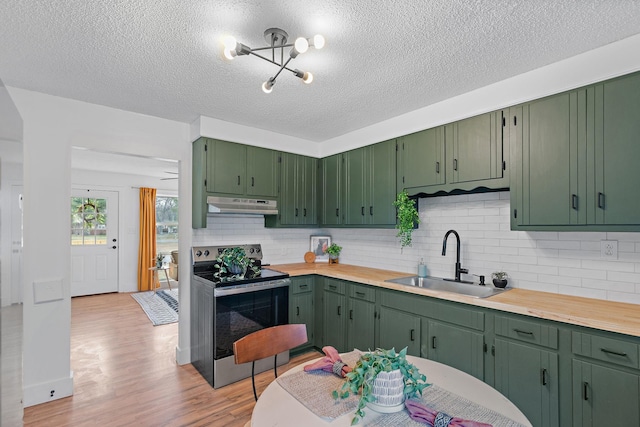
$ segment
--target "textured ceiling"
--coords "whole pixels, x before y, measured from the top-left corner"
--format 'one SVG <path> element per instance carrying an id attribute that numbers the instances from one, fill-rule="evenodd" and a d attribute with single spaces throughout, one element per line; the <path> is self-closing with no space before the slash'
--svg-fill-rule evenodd
<path id="1" fill-rule="evenodd" d="M 5 0 L 0 3 L 0 77 L 8 85 L 189 123 L 201 115 L 320 142 L 356 130 L 486 85 L 640 33 L 640 0 L 401 0 L 389 1 L 341 0 L 291 0 L 269 1 L 225 0 L 46 0 Z M 312 50 L 291 62 L 294 68 L 312 71 L 316 79 L 308 86 L 288 73 L 280 76 L 270 96 L 263 93 L 259 86 L 275 72 L 276 67 L 255 57 L 240 57 L 231 62 L 221 59 L 222 37 L 231 34 L 250 47 L 264 46 L 263 31 L 271 27 L 284 28 L 292 37 L 322 33 L 328 42 L 323 50 Z"/>

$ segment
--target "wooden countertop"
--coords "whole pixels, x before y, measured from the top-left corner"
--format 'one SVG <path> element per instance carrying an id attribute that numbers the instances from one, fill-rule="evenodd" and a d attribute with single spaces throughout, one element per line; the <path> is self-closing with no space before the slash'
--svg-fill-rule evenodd
<path id="1" fill-rule="evenodd" d="M 292 276 L 315 274 L 333 278 L 351 281 L 395 290 L 438 298 L 467 304 L 571 324 L 640 337 L 640 305 L 520 289 L 515 289 L 487 298 L 475 298 L 453 293 L 420 288 L 385 282 L 385 280 L 408 276 L 412 274 L 343 264 L 303 263 L 273 265 L 269 268 L 285 272 Z"/>

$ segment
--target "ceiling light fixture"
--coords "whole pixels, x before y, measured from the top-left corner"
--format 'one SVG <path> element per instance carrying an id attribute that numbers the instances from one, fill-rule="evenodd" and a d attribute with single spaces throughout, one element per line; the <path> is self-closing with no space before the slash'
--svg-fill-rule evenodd
<path id="1" fill-rule="evenodd" d="M 229 36 L 224 39 L 224 57 L 231 60 L 238 56 L 247 55 L 251 54 L 258 57 L 279 67 L 277 73 L 262 84 L 262 90 L 266 93 L 271 93 L 277 77 L 285 69 L 291 72 L 305 83 L 310 84 L 313 80 L 313 75 L 309 72 L 304 72 L 297 69 L 292 69 L 287 67 L 290 61 L 299 55 L 305 53 L 311 46 L 321 50 L 325 44 L 325 40 L 323 36 L 318 34 L 311 38 L 298 37 L 294 43 L 287 43 L 288 35 L 284 30 L 277 28 L 271 28 L 264 31 L 264 36 L 269 46 L 257 48 L 251 48 L 239 42 L 233 37 Z M 271 59 L 256 52 L 264 50 L 271 50 Z M 291 47 L 288 57 L 285 57 L 285 48 Z M 275 51 L 279 49 L 279 56 Z"/>

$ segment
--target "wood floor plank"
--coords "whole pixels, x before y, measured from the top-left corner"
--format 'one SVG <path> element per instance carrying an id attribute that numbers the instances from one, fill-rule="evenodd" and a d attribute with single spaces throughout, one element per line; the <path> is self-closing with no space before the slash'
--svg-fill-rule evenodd
<path id="1" fill-rule="evenodd" d="M 71 351 L 71 365 L 74 372 L 74 396 L 26 408 L 24 412 L 24 425 L 28 427 L 100 426 L 115 427 L 136 425 L 145 426 L 242 426 L 249 420 L 255 403 L 249 379 L 214 390 L 191 365 L 178 366 L 175 361 L 175 350 L 178 340 L 178 324 L 153 326 L 129 293 L 72 298 Z M 317 351 L 293 357 L 288 364 L 278 368 L 279 373 L 319 356 Z M 256 375 L 256 384 L 259 394 L 274 379 L 272 370 Z"/>

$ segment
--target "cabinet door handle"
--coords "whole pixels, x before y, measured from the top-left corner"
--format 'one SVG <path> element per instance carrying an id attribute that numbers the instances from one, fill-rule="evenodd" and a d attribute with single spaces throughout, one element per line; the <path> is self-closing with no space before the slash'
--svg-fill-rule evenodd
<path id="1" fill-rule="evenodd" d="M 254 187 L 254 177 L 251 177 L 251 187 Z"/>
<path id="2" fill-rule="evenodd" d="M 339 217 L 339 208 L 336 208 L 336 217 Z"/>
<path id="3" fill-rule="evenodd" d="M 598 208 L 603 209 L 605 208 L 605 197 L 603 193 L 599 192 L 598 195 L 598 199 L 597 204 L 598 202 Z"/>
<path id="4" fill-rule="evenodd" d="M 341 313 L 341 306 L 338 306 L 337 309 L 337 313 L 340 317 Z"/>
<path id="5" fill-rule="evenodd" d="M 373 206 L 370 206 L 369 212 L 370 210 L 370 215 L 373 216 Z"/>
<path id="6" fill-rule="evenodd" d="M 605 348 L 601 348 L 601 351 L 607 354 L 609 354 L 622 357 L 627 357 L 627 353 L 625 352 L 620 352 L 612 350 L 607 349 Z"/>
<path id="7" fill-rule="evenodd" d="M 410 341 L 415 341 L 415 335 L 414 337 L 415 331 L 415 329 L 411 329 L 410 332 Z"/>
<path id="8" fill-rule="evenodd" d="M 332 290 L 336 290 L 337 288 L 337 286 L 335 285 L 329 285 L 329 288 Z"/>
<path id="9" fill-rule="evenodd" d="M 436 349 L 437 345 L 437 341 L 436 336 L 433 336 L 432 339 L 432 348 L 435 349 Z"/>
<path id="10" fill-rule="evenodd" d="M 459 160 L 455 159 L 453 161 L 453 167 L 454 171 L 457 171 L 458 169 L 458 161 Z"/>
<path id="11" fill-rule="evenodd" d="M 439 174 L 440 172 L 440 163 L 438 160 L 436 163 L 436 173 Z"/>
<path id="12" fill-rule="evenodd" d="M 365 293 L 363 292 L 357 291 L 355 292 L 356 296 L 363 298 L 365 297 Z"/>
<path id="13" fill-rule="evenodd" d="M 353 312 L 352 308 L 349 312 L 349 319 L 352 320 L 353 320 Z"/>
<path id="14" fill-rule="evenodd" d="M 541 371 L 541 384 L 543 385 L 547 385 L 547 370 L 544 368 L 542 368 Z"/>
<path id="15" fill-rule="evenodd" d="M 571 200 L 572 209 L 577 210 L 578 210 L 578 196 L 572 193 Z"/>
<path id="16" fill-rule="evenodd" d="M 298 208 L 295 208 L 295 215 L 297 218 L 298 214 Z"/>
<path id="17" fill-rule="evenodd" d="M 303 208 L 303 216 L 306 217 L 307 215 L 307 209 L 305 208 Z"/>
<path id="18" fill-rule="evenodd" d="M 365 209 L 363 205 L 361 208 L 361 215 L 363 216 L 365 215 L 364 210 Z"/>
<path id="19" fill-rule="evenodd" d="M 238 174 L 237 179 L 237 185 L 240 185 L 241 179 L 241 178 Z"/>
<path id="20" fill-rule="evenodd" d="M 587 382 L 583 382 L 582 392 L 583 396 L 583 400 L 587 401 L 589 400 L 588 391 L 589 383 Z"/>
<path id="21" fill-rule="evenodd" d="M 519 330 L 521 329 L 514 328 L 513 331 L 519 334 L 521 334 L 533 336 L 533 332 L 529 331 Z"/>
<path id="22" fill-rule="evenodd" d="M 299 317 L 300 313 L 299 306 L 297 306 L 296 309 L 296 315 L 298 315 Z"/>
<path id="23" fill-rule="evenodd" d="M 299 286 L 301 290 L 302 289 L 306 289 L 308 286 L 307 284 L 303 284 Z"/>

